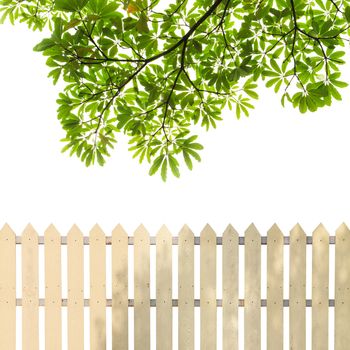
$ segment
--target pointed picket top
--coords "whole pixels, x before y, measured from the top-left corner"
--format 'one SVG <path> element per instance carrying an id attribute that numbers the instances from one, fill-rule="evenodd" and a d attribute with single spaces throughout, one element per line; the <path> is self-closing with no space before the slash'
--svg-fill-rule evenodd
<path id="1" fill-rule="evenodd" d="M 194 237 L 193 231 L 191 229 L 187 224 L 184 224 L 182 228 L 180 229 L 179 236 L 182 235 L 189 235 L 189 234 L 193 236 Z"/>
<path id="2" fill-rule="evenodd" d="M 350 238 L 350 231 L 348 227 L 345 223 L 342 223 L 338 228 L 336 231 L 336 244 L 338 239 L 344 241 L 345 241 Z"/>
<path id="3" fill-rule="evenodd" d="M 142 224 L 141 223 L 135 231 L 134 234 L 135 240 L 136 238 L 139 239 L 140 241 L 145 240 L 149 240 L 149 234 L 144 225 Z"/>
<path id="4" fill-rule="evenodd" d="M 123 238 L 128 237 L 128 235 L 124 229 L 121 224 L 118 224 L 112 231 L 112 236 L 114 236 Z"/>
<path id="5" fill-rule="evenodd" d="M 230 223 L 226 228 L 223 234 L 223 241 L 227 241 L 231 242 L 233 240 L 238 240 L 239 236 L 239 235 L 235 229 Z"/>
<path id="6" fill-rule="evenodd" d="M 299 223 L 297 223 L 292 229 L 290 232 L 290 239 L 299 242 L 300 240 L 304 240 L 306 243 L 306 234 Z"/>
<path id="7" fill-rule="evenodd" d="M 181 241 L 182 242 L 189 242 L 193 244 L 194 242 L 194 234 L 192 230 L 191 230 L 187 224 L 185 224 L 181 229 L 179 233 L 179 245 Z"/>
<path id="8" fill-rule="evenodd" d="M 82 232 L 76 224 L 73 224 L 67 235 L 67 241 L 73 240 L 77 241 L 78 240 L 83 240 L 83 234 Z"/>
<path id="9" fill-rule="evenodd" d="M 14 232 L 10 226 L 9 226 L 6 222 L 0 231 L 0 239 L 2 239 L 8 241 L 15 241 L 16 236 Z"/>
<path id="10" fill-rule="evenodd" d="M 25 228 L 22 234 L 22 239 L 31 240 L 38 240 L 38 235 L 33 226 L 29 223 Z"/>
<path id="11" fill-rule="evenodd" d="M 53 224 L 50 224 L 46 230 L 45 229 L 44 237 L 46 242 L 46 239 L 51 240 L 51 241 L 60 239 L 60 234 L 56 228 Z"/>
<path id="12" fill-rule="evenodd" d="M 261 236 L 259 232 L 254 224 L 253 222 L 246 230 L 245 233 L 245 239 L 251 239 L 253 242 L 256 239 L 258 239 L 260 243 L 261 241 Z"/>
<path id="13" fill-rule="evenodd" d="M 213 240 L 216 244 L 216 234 L 212 227 L 208 224 L 206 224 L 206 225 L 203 229 L 200 234 L 201 243 L 206 240 L 208 243 Z"/>
<path id="14" fill-rule="evenodd" d="M 167 229 L 166 225 L 162 225 L 158 232 L 157 233 L 156 238 L 157 244 L 159 240 L 163 240 L 167 241 L 169 238 L 170 240 L 172 239 L 172 235 L 168 228 Z"/>
<path id="15" fill-rule="evenodd" d="M 313 241 L 317 239 L 321 241 L 322 241 L 326 240 L 328 244 L 329 238 L 329 234 L 322 223 L 321 222 L 313 232 L 312 237 L 313 237 Z"/>
<path id="16" fill-rule="evenodd" d="M 278 242 L 282 241 L 283 242 L 284 237 L 282 232 L 276 223 L 274 223 L 270 229 L 269 229 L 267 233 L 268 240 L 268 242 L 271 238 L 273 242 Z"/>
<path id="17" fill-rule="evenodd" d="M 96 223 L 90 231 L 89 238 L 90 236 L 90 241 L 92 240 L 99 241 L 100 239 L 105 240 L 105 235 L 103 231 L 99 225 L 97 224 Z"/>

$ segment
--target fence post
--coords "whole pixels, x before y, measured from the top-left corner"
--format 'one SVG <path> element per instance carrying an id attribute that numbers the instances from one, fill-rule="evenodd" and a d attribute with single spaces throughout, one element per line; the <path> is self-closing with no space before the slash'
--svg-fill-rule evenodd
<path id="1" fill-rule="evenodd" d="M 149 235 L 143 225 L 140 225 L 134 235 L 134 312 L 134 350 L 150 350 L 150 242 Z"/>
<path id="2" fill-rule="evenodd" d="M 238 284 L 239 278 L 238 273 L 239 265 L 238 234 L 230 224 L 223 233 L 222 244 L 222 280 L 223 284 L 222 295 L 223 319 L 223 350 L 238 350 Z"/>
<path id="3" fill-rule="evenodd" d="M 254 224 L 251 224 L 245 232 L 245 290 L 244 321 L 244 342 L 246 350 L 257 350 L 261 349 L 261 237 Z"/>
<path id="4" fill-rule="evenodd" d="M 62 334 L 61 329 L 61 301 L 62 297 L 61 292 L 61 237 L 53 225 L 50 225 L 45 234 L 45 311 L 45 350 L 62 350 L 62 342 L 61 338 Z"/>
<path id="5" fill-rule="evenodd" d="M 156 237 L 156 302 L 157 300 L 156 309 L 156 344 L 157 350 L 172 349 L 172 236 L 168 229 L 163 225 Z"/>
<path id="6" fill-rule="evenodd" d="M 38 273 L 38 236 L 33 227 L 29 224 L 25 229 L 22 235 L 22 334 L 22 350 L 35 350 L 39 349 L 39 293 L 38 286 L 39 282 Z"/>
<path id="7" fill-rule="evenodd" d="M 67 260 L 68 292 L 68 308 L 67 312 L 68 318 L 68 350 L 84 350 L 84 262 L 83 239 L 83 235 L 77 226 L 73 225 L 68 234 L 67 239 Z"/>
<path id="8" fill-rule="evenodd" d="M 200 235 L 200 318 L 201 350 L 216 350 L 217 342 L 217 317 L 216 294 L 216 235 L 212 228 L 207 224 Z"/>
<path id="9" fill-rule="evenodd" d="M 283 256 L 284 238 L 282 233 L 275 223 L 268 232 L 267 239 L 267 349 L 272 350 L 278 350 L 283 349 Z"/>
<path id="10" fill-rule="evenodd" d="M 329 236 L 323 225 L 321 223 L 313 233 L 312 256 L 312 350 L 328 350 L 328 319 L 329 297 Z"/>
<path id="11" fill-rule="evenodd" d="M 306 350 L 306 267 L 306 236 L 300 225 L 298 224 L 290 231 L 290 268 L 289 305 L 290 329 L 290 350 Z"/>
<path id="12" fill-rule="evenodd" d="M 346 350 L 349 348 L 350 340 L 350 333 L 349 329 L 350 321 L 350 231 L 346 225 L 342 224 L 336 232 L 335 259 L 335 350 Z"/>
<path id="13" fill-rule="evenodd" d="M 112 231 L 112 350 L 128 350 L 128 236 L 120 224 Z"/>
<path id="14" fill-rule="evenodd" d="M 178 338 L 179 350 L 194 350 L 194 235 L 186 224 L 181 230 L 179 234 L 178 259 Z"/>
<path id="15" fill-rule="evenodd" d="M 96 224 L 90 232 L 90 350 L 101 350 L 106 349 L 106 272 L 106 241 L 105 236 L 101 229 L 98 225 Z"/>
<path id="16" fill-rule="evenodd" d="M 16 248 L 15 235 L 11 228 L 6 223 L 0 232 L 0 349 L 12 350 L 16 350 Z"/>

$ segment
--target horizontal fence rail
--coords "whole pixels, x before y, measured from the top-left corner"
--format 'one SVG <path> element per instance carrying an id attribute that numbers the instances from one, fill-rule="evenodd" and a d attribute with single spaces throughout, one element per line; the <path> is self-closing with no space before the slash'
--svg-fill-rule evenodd
<path id="1" fill-rule="evenodd" d="M 112 327 L 112 350 L 129 350 L 128 310 L 133 307 L 134 319 L 134 350 L 151 350 L 151 331 L 156 333 L 156 350 L 173 349 L 173 307 L 178 309 L 178 350 L 216 350 L 218 346 L 217 332 L 218 308 L 222 308 L 222 350 L 239 350 L 239 329 L 244 329 L 244 350 L 261 350 L 262 330 L 261 323 L 262 319 L 261 308 L 266 308 L 266 344 L 268 350 L 282 350 L 284 345 L 283 309 L 289 307 L 289 349 L 306 350 L 306 308 L 311 308 L 312 318 L 312 350 L 328 350 L 329 308 L 334 308 L 334 350 L 350 350 L 350 230 L 343 223 L 332 237 L 321 223 L 309 237 L 298 224 L 285 236 L 275 223 L 264 237 L 252 223 L 241 237 L 230 224 L 220 237 L 208 224 L 196 237 L 186 224 L 175 238 L 164 225 L 154 237 L 141 225 L 130 237 L 119 224 L 109 236 L 96 224 L 86 237 L 75 224 L 66 236 L 62 236 L 52 224 L 41 237 L 30 224 L 21 235 L 16 235 L 7 224 L 0 231 L 0 349 L 16 350 L 16 310 L 19 306 L 22 311 L 22 350 L 38 350 L 41 333 L 45 332 L 45 350 L 84 350 L 84 307 L 89 309 L 89 345 L 91 350 L 103 350 L 107 348 L 106 327 Z M 289 299 L 283 299 L 284 281 L 284 246 L 288 246 L 289 256 Z M 62 298 L 62 246 L 67 246 L 67 298 Z M 329 255 L 330 245 L 335 245 L 334 299 L 330 299 L 330 272 Z M 312 298 L 306 299 L 307 257 L 311 252 L 311 282 Z M 16 264 L 22 264 L 22 290 L 21 297 L 16 296 Z M 62 343 L 62 308 L 67 308 L 67 344 Z M 177 246 L 178 285 L 173 285 L 173 246 Z M 195 344 L 195 308 L 200 308 L 200 341 Z M 151 245 L 156 247 L 155 281 L 151 280 Z M 39 274 L 39 245 L 44 249 L 44 277 Z M 132 273 L 134 280 L 134 299 L 129 298 L 128 275 Z M 39 306 L 45 309 L 45 330 L 39 328 Z M 222 299 L 217 298 L 217 273 L 222 274 Z M 262 269 L 261 246 L 267 246 L 266 270 Z M 89 275 L 90 299 L 84 298 L 84 280 Z M 266 299 L 261 299 L 262 289 L 261 284 L 262 276 L 266 276 L 267 290 Z M 156 308 L 156 329 L 151 328 L 150 308 Z M 133 271 L 129 271 L 129 245 L 133 245 Z M 39 283 L 44 279 L 45 285 L 45 298 L 39 298 Z M 84 245 L 89 247 L 89 266 L 84 266 Z M 199 275 L 200 299 L 194 295 L 196 275 Z M 106 286 L 106 275 L 108 264 L 111 269 L 111 286 Z M 112 318 L 110 326 L 106 321 L 106 308 L 112 308 Z M 195 246 L 199 246 L 199 270 L 195 264 Z M 244 283 L 244 299 L 238 297 L 239 283 Z M 244 308 L 244 323 L 239 323 L 238 308 Z M 151 298 L 150 284 L 155 282 L 156 298 Z M 221 246 L 222 254 L 221 261 L 217 262 L 217 246 Z M 239 266 L 243 262 L 244 280 L 240 279 Z M 241 252 L 238 246 L 244 246 L 244 259 L 239 259 Z M 111 256 L 107 260 L 106 245 L 111 247 Z M 107 288 L 111 288 L 112 298 L 106 298 Z M 178 290 L 178 299 L 172 298 L 174 288 Z M 15 251 L 21 245 L 20 257 Z M 306 245 L 311 245 L 312 251 L 307 252 Z"/>
<path id="2" fill-rule="evenodd" d="M 61 307 L 68 307 L 68 299 L 61 299 Z M 312 307 L 312 299 L 305 299 L 305 307 Z M 41 298 L 38 301 L 38 306 L 43 307 L 45 306 L 45 299 Z M 90 307 L 90 299 L 83 299 L 84 307 Z M 105 307 L 112 307 L 112 299 L 106 299 Z M 150 299 L 150 307 L 156 307 L 157 305 L 156 299 Z M 178 307 L 179 303 L 178 299 L 172 299 L 172 307 Z M 223 307 L 222 299 L 216 299 L 216 307 Z M 245 303 L 244 299 L 238 299 L 238 307 L 244 307 Z M 261 299 L 260 307 L 267 307 L 267 299 Z M 200 307 L 200 299 L 194 299 L 193 306 L 196 307 Z M 134 299 L 128 299 L 128 307 L 134 307 Z M 289 299 L 283 299 L 283 307 L 289 307 Z M 335 299 L 329 299 L 329 307 L 335 307 Z M 17 297 L 16 302 L 16 306 L 22 306 L 22 299 Z"/>
<path id="3" fill-rule="evenodd" d="M 112 236 L 105 236 L 105 245 L 112 245 Z M 283 236 L 283 245 L 290 245 L 290 236 Z M 44 236 L 38 236 L 38 245 L 45 245 L 45 240 Z M 193 245 L 200 245 L 200 236 L 194 236 L 193 241 Z M 90 245 L 90 238 L 84 235 L 83 240 L 83 245 Z M 156 236 L 149 236 L 150 245 L 156 245 Z M 329 244 L 334 245 L 336 240 L 336 236 L 329 236 Z M 220 246 L 223 245 L 222 237 L 216 237 L 216 245 Z M 245 237 L 240 235 L 238 243 L 240 245 L 245 245 Z M 67 236 L 62 236 L 60 243 L 62 245 L 67 245 Z M 261 245 L 267 245 L 267 236 L 261 236 Z M 306 245 L 312 245 L 312 236 L 306 236 Z M 179 245 L 179 241 L 178 237 L 172 237 L 172 245 Z M 128 245 L 134 245 L 134 237 L 130 236 L 128 238 Z M 21 244 L 22 240 L 21 236 L 16 236 L 16 244 Z"/>

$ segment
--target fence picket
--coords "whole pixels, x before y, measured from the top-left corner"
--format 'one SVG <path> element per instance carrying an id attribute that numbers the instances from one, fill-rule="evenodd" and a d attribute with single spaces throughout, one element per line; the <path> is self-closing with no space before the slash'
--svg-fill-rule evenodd
<path id="1" fill-rule="evenodd" d="M 150 350 L 150 244 L 149 235 L 143 225 L 140 225 L 134 235 L 134 315 L 134 350 Z"/>
<path id="2" fill-rule="evenodd" d="M 245 232 L 245 295 L 244 318 L 244 338 L 245 350 L 256 350 L 261 349 L 261 237 L 254 224 L 251 224 Z"/>
<path id="3" fill-rule="evenodd" d="M 38 269 L 38 236 L 33 227 L 29 224 L 25 229 L 22 235 L 22 350 L 35 350 L 39 349 L 39 293 L 38 286 L 39 282 Z"/>
<path id="4" fill-rule="evenodd" d="M 238 280 L 239 282 L 238 275 L 238 234 L 230 224 L 223 233 L 223 243 L 222 252 L 223 256 L 222 267 L 222 275 L 223 287 L 222 291 L 223 323 L 223 350 L 238 350 Z"/>
<path id="5" fill-rule="evenodd" d="M 305 307 L 306 293 L 306 236 L 300 225 L 298 224 L 290 231 L 290 277 L 289 300 L 290 346 L 290 350 L 306 350 L 306 311 Z"/>
<path id="6" fill-rule="evenodd" d="M 313 233 L 312 256 L 312 350 L 328 350 L 328 315 L 329 293 L 329 236 L 323 225 L 321 223 Z"/>
<path id="7" fill-rule="evenodd" d="M 84 266 L 83 235 L 76 225 L 73 225 L 67 236 L 67 264 L 68 272 L 67 270 L 68 282 L 68 299 L 67 304 L 68 308 L 67 312 L 68 316 L 68 350 L 84 350 Z"/>
<path id="8" fill-rule="evenodd" d="M 349 323 L 350 325 L 350 229 L 343 223 L 336 232 L 335 259 L 335 350 L 346 350 L 349 348 L 350 340 Z"/>
<path id="9" fill-rule="evenodd" d="M 0 331 L 0 349 L 12 350 L 16 350 L 16 250 L 15 235 L 11 228 L 6 223 L 0 232 Z"/>
<path id="10" fill-rule="evenodd" d="M 179 320 L 178 322 L 179 326 L 178 337 L 179 350 L 194 350 L 194 235 L 186 224 L 181 230 L 179 234 L 178 267 L 178 316 Z"/>
<path id="11" fill-rule="evenodd" d="M 200 335 L 201 333 L 200 341 L 202 350 L 216 350 L 217 342 L 217 318 L 216 295 L 216 235 L 212 228 L 207 224 L 200 235 Z"/>
<path id="12" fill-rule="evenodd" d="M 58 350 L 62 349 L 62 343 L 61 336 L 62 338 L 61 323 L 61 301 L 62 297 L 61 292 L 61 248 L 60 235 L 52 224 L 45 232 L 45 350 Z"/>
<path id="13" fill-rule="evenodd" d="M 156 298 L 157 302 L 156 317 L 156 338 L 157 336 L 156 344 L 157 350 L 172 349 L 172 236 L 168 229 L 163 225 L 156 237 Z"/>
<path id="14" fill-rule="evenodd" d="M 113 231 L 112 236 L 112 350 L 128 350 L 128 235 L 119 224 Z"/>
<path id="15" fill-rule="evenodd" d="M 101 229 L 98 225 L 96 224 L 90 232 L 90 350 L 99 350 L 106 349 L 106 269 L 106 259 L 105 236 Z"/>
<path id="16" fill-rule="evenodd" d="M 268 232 L 267 239 L 267 349 L 272 350 L 278 350 L 283 349 L 283 252 L 284 238 L 282 233 L 275 223 Z"/>

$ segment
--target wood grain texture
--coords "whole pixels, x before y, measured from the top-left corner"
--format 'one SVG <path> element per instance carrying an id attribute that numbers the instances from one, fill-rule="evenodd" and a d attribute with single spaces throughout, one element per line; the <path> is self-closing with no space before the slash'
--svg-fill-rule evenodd
<path id="1" fill-rule="evenodd" d="M 128 350 L 128 235 L 119 224 L 112 232 L 112 350 Z"/>
<path id="2" fill-rule="evenodd" d="M 33 227 L 29 224 L 25 229 L 22 235 L 22 350 L 38 350 L 39 346 L 39 288 L 38 253 L 38 236 Z"/>
<path id="3" fill-rule="evenodd" d="M 62 320 L 61 313 L 61 301 L 62 297 L 61 288 L 61 248 L 60 235 L 54 226 L 51 224 L 45 232 L 45 310 L 45 350 L 58 350 L 62 349 L 62 333 L 61 324 Z"/>
<path id="4" fill-rule="evenodd" d="M 289 305 L 290 340 L 290 350 L 306 350 L 306 236 L 300 225 L 298 224 L 290 231 L 290 270 Z"/>
<path id="5" fill-rule="evenodd" d="M 67 261 L 68 293 L 67 309 L 68 321 L 68 350 L 84 350 L 84 262 L 83 239 L 83 235 L 77 226 L 73 225 L 67 236 Z"/>
<path id="6" fill-rule="evenodd" d="M 181 230 L 179 235 L 178 266 L 178 315 L 179 319 L 178 324 L 178 338 L 179 350 L 194 350 L 194 281 L 194 234 L 186 224 Z"/>
<path id="7" fill-rule="evenodd" d="M 349 329 L 350 325 L 350 229 L 343 223 L 336 232 L 335 259 L 335 350 L 348 350 L 350 342 L 350 333 Z"/>
<path id="8" fill-rule="evenodd" d="M 90 350 L 101 350 L 106 349 L 106 272 L 106 260 L 105 239 L 105 235 L 99 226 L 96 224 L 90 232 Z"/>
<path id="9" fill-rule="evenodd" d="M 328 321 L 329 287 L 329 235 L 322 224 L 320 224 L 313 233 L 312 258 L 312 350 L 328 350 Z"/>
<path id="10" fill-rule="evenodd" d="M 268 232 L 267 241 L 267 349 L 272 350 L 279 350 L 283 349 L 283 234 L 275 223 Z"/>
<path id="11" fill-rule="evenodd" d="M 261 349 L 261 237 L 254 224 L 251 224 L 245 232 L 245 295 L 244 318 L 244 338 L 245 350 L 256 350 Z"/>
<path id="12" fill-rule="evenodd" d="M 16 350 L 16 251 L 15 234 L 7 224 L 0 230 L 0 349 Z"/>
<path id="13" fill-rule="evenodd" d="M 157 235 L 156 246 L 156 298 L 157 302 L 156 311 L 156 346 L 157 350 L 172 349 L 172 236 L 168 229 L 163 225 Z"/>
<path id="14" fill-rule="evenodd" d="M 201 350 L 216 350 L 217 342 L 217 318 L 216 295 L 216 235 L 212 228 L 207 224 L 200 235 L 200 334 L 201 334 L 200 338 Z"/>
<path id="15" fill-rule="evenodd" d="M 139 226 L 134 235 L 134 312 L 134 350 L 150 350 L 150 254 L 149 235 L 143 225 Z"/>
<path id="16" fill-rule="evenodd" d="M 222 277 L 223 283 L 222 296 L 223 318 L 223 350 L 238 350 L 238 283 L 239 279 L 238 272 L 239 267 L 238 234 L 230 224 L 223 233 L 222 259 Z"/>

